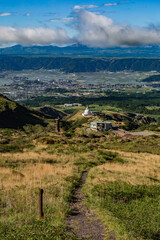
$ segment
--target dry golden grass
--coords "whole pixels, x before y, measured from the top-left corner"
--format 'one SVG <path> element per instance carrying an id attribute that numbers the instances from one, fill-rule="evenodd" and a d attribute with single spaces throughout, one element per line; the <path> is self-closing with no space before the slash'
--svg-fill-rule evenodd
<path id="1" fill-rule="evenodd" d="M 1 158 L 11 160 L 17 161 L 15 160 L 21 160 L 21 159 L 23 160 L 34 159 L 38 161 L 39 159 L 39 161 L 43 159 L 50 158 L 50 159 L 54 159 L 54 155 L 52 156 L 49 154 L 45 152 L 39 152 L 41 153 L 35 152 L 25 152 L 21 153 L 2 153 L 0 157 Z"/>
<path id="2" fill-rule="evenodd" d="M 5 207 L 1 209 L 0 214 L 2 216 L 6 216 L 1 220 L 5 221 L 9 219 L 10 213 L 10 208 L 14 213 L 15 220 L 20 224 L 25 224 L 30 223 L 31 219 L 27 217 L 29 216 L 33 219 L 37 219 L 38 213 L 38 202 L 37 204 L 38 196 L 38 188 L 42 188 L 44 191 L 44 207 L 45 217 L 53 219 L 53 226 L 59 226 L 63 222 L 69 207 L 67 200 L 70 194 L 72 186 L 72 181 L 69 180 L 73 178 L 78 174 L 77 168 L 73 164 L 77 156 L 58 153 L 49 154 L 45 150 L 41 152 L 36 152 L 34 151 L 45 149 L 46 145 L 40 143 L 36 148 L 31 151 L 27 151 L 20 153 L 6 153 L 0 154 L 0 161 L 5 162 L 6 166 L 4 167 L 0 167 L 0 188 L 2 204 Z"/>
<path id="3" fill-rule="evenodd" d="M 72 156 L 60 154 L 49 154 L 45 152 L 39 152 L 41 153 L 33 152 L 25 152 L 21 153 L 4 153 L 0 155 L 0 159 L 7 160 L 7 162 L 17 162 L 19 163 L 15 170 L 5 167 L 0 167 L 0 188 L 4 190 L 7 189 L 13 188 L 17 186 L 26 185 L 29 187 L 45 187 L 49 184 L 53 183 L 55 184 L 59 184 L 63 183 L 65 177 L 72 175 L 74 170 L 73 163 L 76 156 Z M 46 162 L 50 160 L 56 163 L 53 164 L 48 163 Z M 31 160 L 35 160 L 33 164 Z M 21 164 L 21 162 L 24 163 L 26 164 Z"/>
<path id="4" fill-rule="evenodd" d="M 13 188 L 17 186 L 26 185 L 29 187 L 27 188 L 34 187 L 39 187 L 44 188 L 48 185 L 52 183 L 56 184 L 62 184 L 64 180 L 65 177 L 70 176 L 72 175 L 73 167 L 67 163 L 64 168 L 63 165 L 57 164 L 53 165 L 44 163 L 44 164 L 39 163 L 37 164 L 29 164 L 23 168 L 17 169 L 19 170 L 14 171 L 11 169 L 4 168 L 0 168 L 0 174 L 1 188 L 7 190 L 11 188 Z"/>
<path id="5" fill-rule="evenodd" d="M 134 185 L 139 184 L 154 184 L 159 183 L 160 179 L 160 157 L 159 155 L 155 155 L 144 153 L 134 153 L 128 152 L 112 151 L 114 152 L 118 152 L 120 157 L 126 161 L 124 164 L 118 163 L 112 163 L 110 162 L 92 169 L 90 173 L 90 176 L 92 176 L 92 180 L 93 184 L 96 184 L 101 183 L 107 181 L 123 181 Z"/>

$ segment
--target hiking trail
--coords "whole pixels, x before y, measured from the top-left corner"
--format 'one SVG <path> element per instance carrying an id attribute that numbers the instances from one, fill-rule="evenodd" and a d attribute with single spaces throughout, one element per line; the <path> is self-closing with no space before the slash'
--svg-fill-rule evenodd
<path id="1" fill-rule="evenodd" d="M 73 232 L 80 238 L 84 239 L 97 240 L 104 240 L 106 239 L 111 240 L 115 240 L 115 235 L 114 231 L 109 231 L 108 227 L 103 225 L 102 222 L 92 210 L 88 207 L 84 206 L 84 200 L 85 198 L 83 193 L 82 192 L 82 188 L 86 181 L 87 175 L 88 175 L 88 171 L 84 171 L 80 180 L 80 184 L 78 186 L 75 190 L 70 206 L 71 210 L 71 214 L 68 217 L 66 223 L 67 227 Z M 71 234 L 70 231 L 69 234 Z"/>

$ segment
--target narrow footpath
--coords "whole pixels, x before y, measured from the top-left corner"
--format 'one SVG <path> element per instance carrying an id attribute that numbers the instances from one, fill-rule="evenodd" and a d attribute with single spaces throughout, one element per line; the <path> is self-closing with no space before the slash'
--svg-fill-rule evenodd
<path id="1" fill-rule="evenodd" d="M 106 239 L 111 240 L 115 240 L 115 234 L 113 231 L 109 232 L 107 226 L 104 226 L 101 221 L 93 211 L 89 208 L 84 206 L 84 196 L 82 192 L 82 188 L 86 181 L 86 180 L 88 173 L 86 170 L 82 175 L 81 179 L 80 184 L 76 189 L 70 206 L 71 208 L 71 214 L 68 218 L 66 222 L 68 228 L 73 232 L 80 238 L 84 239 L 97 240 L 104 240 Z M 105 229 L 107 229 L 107 234 L 105 230 Z"/>

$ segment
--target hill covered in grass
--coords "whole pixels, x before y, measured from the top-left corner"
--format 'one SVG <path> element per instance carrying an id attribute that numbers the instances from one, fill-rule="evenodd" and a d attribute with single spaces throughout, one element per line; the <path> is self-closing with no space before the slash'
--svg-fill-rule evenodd
<path id="1" fill-rule="evenodd" d="M 25 125 L 28 124 L 34 125 L 39 124 L 45 126 L 47 125 L 44 114 L 41 113 L 37 111 L 29 109 L 20 105 L 4 96 L 1 93 L 0 95 L 0 128 L 21 128 Z"/>
<path id="2" fill-rule="evenodd" d="M 142 121 L 139 115 L 131 113 L 121 113 L 108 111 L 104 111 L 94 116 L 85 117 L 81 116 L 84 109 L 75 111 L 74 113 L 63 118 L 60 122 L 60 132 L 55 131 L 55 121 L 38 111 L 26 108 L 5 97 L 0 94 L 0 116 L 1 126 L 10 126 L 10 129 L 4 128 L 0 128 L 0 233 L 1 239 L 50 239 L 79 240 L 74 231 L 70 237 L 66 223 L 71 211 L 71 203 L 74 198 L 73 194 L 81 182 L 83 172 L 89 171 L 86 183 L 83 187 L 83 191 L 85 195 L 85 204 L 97 212 L 98 217 L 102 219 L 105 226 L 108 226 L 110 231 L 115 232 L 117 240 L 140 239 L 142 240 L 151 239 L 159 240 L 159 201 L 160 197 L 159 186 L 160 178 L 159 173 L 160 161 L 160 136 L 155 134 L 148 136 L 133 136 L 129 134 L 124 137 L 116 136 L 115 131 L 101 132 L 91 131 L 88 124 L 99 119 L 116 122 L 123 121 Z M 39 188 L 44 189 L 44 217 L 42 221 L 38 219 L 37 201 Z M 17 129 L 11 129 L 14 123 Z M 37 124 L 37 121 L 41 121 L 43 125 Z M 24 127 L 18 130 L 19 126 Z M 43 127 L 47 123 L 49 124 Z"/>
<path id="3" fill-rule="evenodd" d="M 102 120 L 106 121 L 110 121 L 114 124 L 113 125 L 118 127 L 120 126 L 127 130 L 133 130 L 137 129 L 142 126 L 148 126 L 148 125 L 156 123 L 156 120 L 152 117 L 138 114 L 132 113 L 121 113 L 110 111 L 104 111 L 95 113 L 93 116 L 89 116 L 85 117 L 82 116 L 83 110 L 77 110 L 72 114 L 68 115 L 65 119 L 66 121 L 65 122 L 66 126 L 64 126 L 64 128 L 69 130 L 70 128 L 71 130 L 84 126 L 88 126 L 89 128 L 89 123 L 93 121 Z"/>
<path id="4" fill-rule="evenodd" d="M 35 240 L 43 238 L 53 240 L 57 239 L 72 240 L 78 240 L 75 235 L 69 236 L 68 229 L 65 224 L 68 216 L 71 212 L 70 204 L 73 197 L 73 192 L 80 185 L 82 173 L 89 170 L 88 177 L 83 189 L 87 206 L 95 209 L 99 217 L 103 219 L 104 226 L 109 226 L 109 230 L 115 232 L 117 240 L 139 239 L 143 240 L 150 239 L 158 240 L 160 236 L 159 233 L 159 187 L 160 178 L 159 173 L 160 161 L 160 137 L 155 135 L 149 136 L 137 136 L 124 139 L 116 136 L 110 132 L 87 132 L 86 125 L 97 117 L 81 117 L 81 112 L 79 111 L 63 121 L 71 124 L 73 131 L 71 129 L 57 133 L 53 125 L 45 127 L 38 125 L 34 126 L 30 125 L 26 126 L 22 129 L 0 129 L 0 199 L 1 203 L 0 214 L 0 233 L 1 239 L 31 239 Z M 37 207 L 38 189 L 40 188 L 44 189 L 44 216 L 43 220 L 38 220 L 38 211 Z M 74 131 L 73 127 L 77 130 L 79 129 L 83 131 Z"/>
<path id="5" fill-rule="evenodd" d="M 45 114 L 54 119 L 60 118 L 64 118 L 63 117 L 68 115 L 65 113 L 65 112 L 57 110 L 56 108 L 46 105 L 47 106 L 44 106 L 36 109 L 39 111 L 44 114 Z"/>

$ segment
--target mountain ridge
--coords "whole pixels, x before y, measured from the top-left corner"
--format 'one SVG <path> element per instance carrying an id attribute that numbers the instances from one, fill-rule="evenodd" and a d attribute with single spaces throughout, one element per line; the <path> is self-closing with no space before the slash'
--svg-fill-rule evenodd
<path id="1" fill-rule="evenodd" d="M 33 70 L 44 69 L 58 69 L 68 73 L 81 72 L 91 72 L 108 71 L 112 72 L 123 71 L 141 71 L 145 72 L 154 71 L 160 72 L 160 58 L 122 58 L 90 57 L 75 57 L 71 56 L 69 57 L 65 56 L 61 57 L 51 56 L 43 56 L 41 55 L 37 56 L 33 56 L 7 55 L 0 55 L 0 71 L 7 71 L 14 70 L 19 71 L 27 69 Z"/>
<path id="2" fill-rule="evenodd" d="M 142 46 L 134 47 L 127 47 L 123 48 L 119 47 L 105 48 L 91 48 L 84 45 L 78 44 L 68 45 L 70 46 L 61 47 L 49 45 L 47 46 L 39 46 L 37 45 L 33 46 L 29 46 L 15 45 L 11 47 L 1 48 L 0 51 L 0 55 L 53 55 L 60 56 L 58 55 L 71 56 L 91 56 L 112 57 L 160 57 L 160 47 L 157 45 Z"/>

